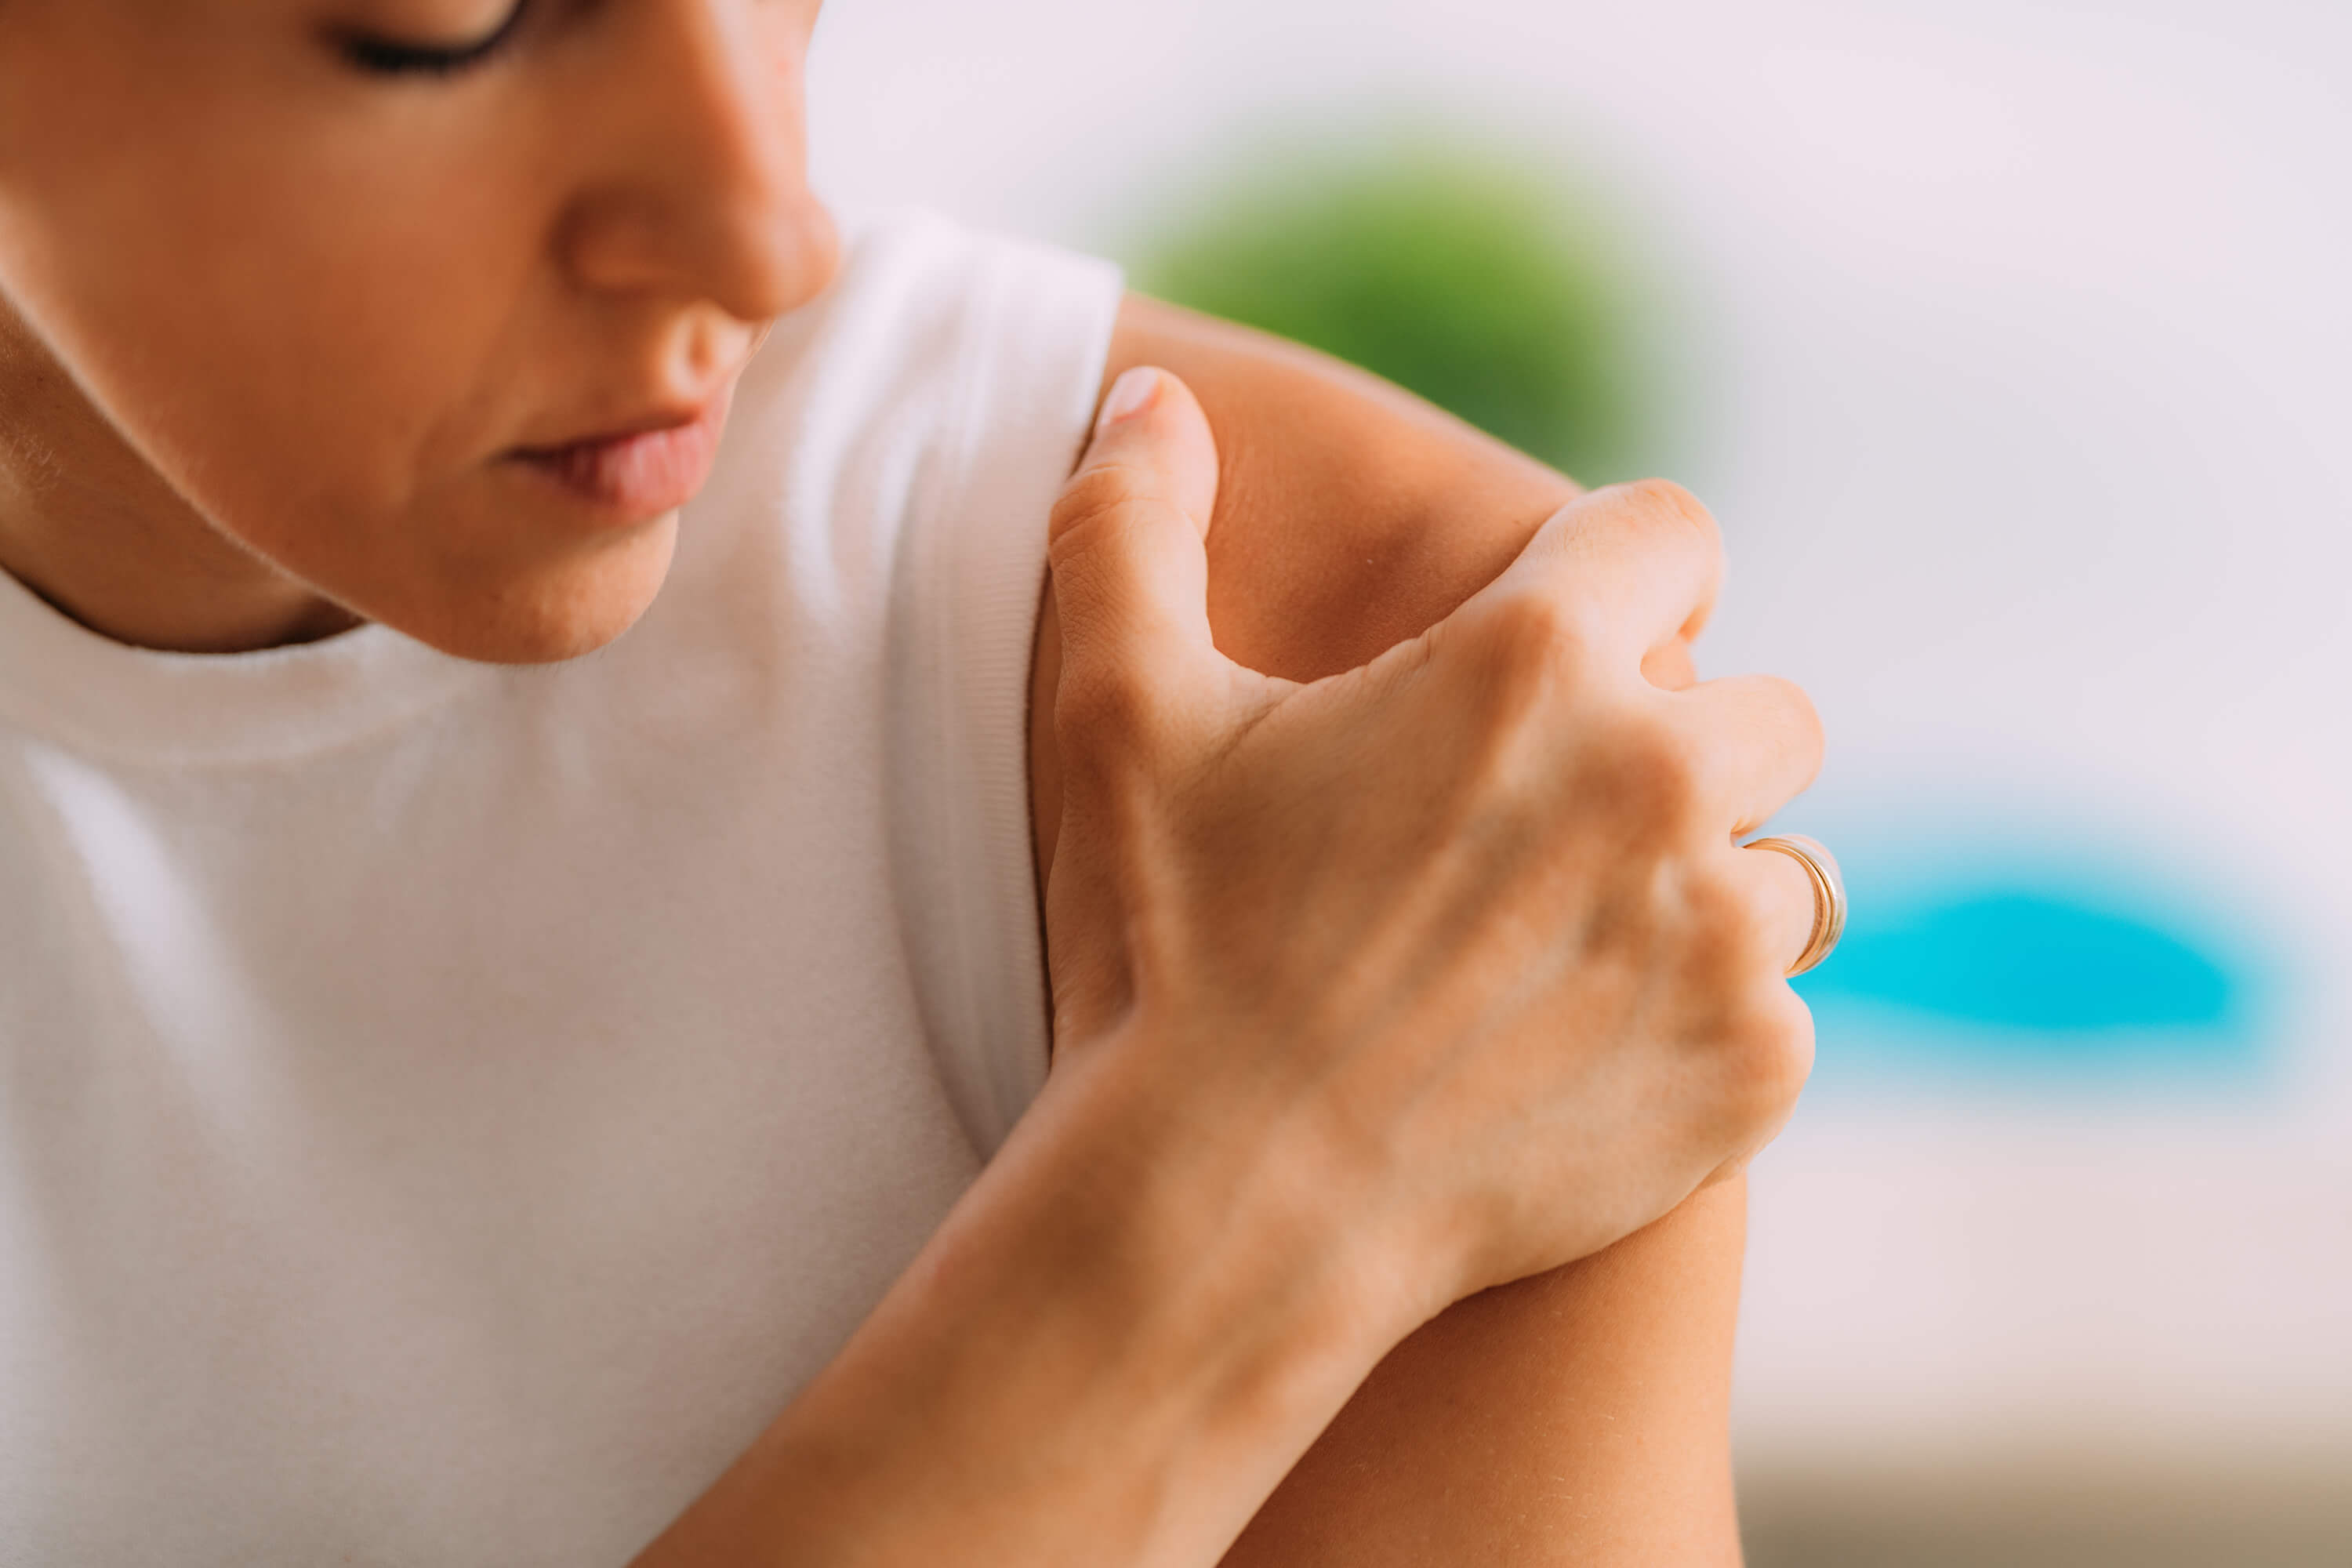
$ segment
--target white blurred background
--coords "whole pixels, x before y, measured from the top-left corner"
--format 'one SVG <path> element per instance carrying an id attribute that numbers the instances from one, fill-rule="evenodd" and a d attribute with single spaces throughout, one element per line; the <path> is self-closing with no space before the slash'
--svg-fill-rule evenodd
<path id="1" fill-rule="evenodd" d="M 814 116 L 820 184 L 849 207 L 908 203 L 1114 255 L 1255 157 L 1248 128 L 1402 110 L 1551 150 L 1594 178 L 1671 308 L 1651 343 L 1670 388 L 1659 454 L 1725 521 L 1735 575 L 1704 664 L 1789 673 L 1816 695 L 1833 742 L 1821 788 L 1787 820 L 1851 851 L 1858 916 L 1892 910 L 1844 982 L 1822 972 L 1821 1070 L 1794 1127 L 1758 1171 L 1737 1422 L 1754 1562 L 2352 1563 L 2352 4 L 2282 0 L 2111 5 L 2020 0 L 1580 5 L 1544 0 L 833 0 L 816 56 Z M 1973 910 L 2027 909 L 1954 977 L 1920 979 L 1920 944 Z M 2223 1001 L 2103 1015 L 2101 993 L 2163 963 Z M 1995 971 L 2065 993 L 2039 1002 L 1979 994 Z"/>

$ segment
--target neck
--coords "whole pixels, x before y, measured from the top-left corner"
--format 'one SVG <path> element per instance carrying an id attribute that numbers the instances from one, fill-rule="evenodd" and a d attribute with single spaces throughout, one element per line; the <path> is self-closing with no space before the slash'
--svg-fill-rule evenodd
<path id="1" fill-rule="evenodd" d="M 0 303 L 0 568 L 80 626 L 113 640 L 146 648 L 198 653 L 240 652 L 320 639 L 354 626 L 356 617 L 217 531 L 142 458 Z"/>

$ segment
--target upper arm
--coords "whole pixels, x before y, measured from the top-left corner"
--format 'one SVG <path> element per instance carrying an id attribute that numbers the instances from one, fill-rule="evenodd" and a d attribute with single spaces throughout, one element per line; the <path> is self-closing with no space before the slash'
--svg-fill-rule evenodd
<path id="1" fill-rule="evenodd" d="M 1385 1361 L 1259 1516 L 1229 1563 L 1311 1568 L 1321 1563 L 1737 1563 L 1726 1432 L 1730 1348 L 1744 1228 L 1744 1194 L 1736 1182 L 1703 1193 L 1658 1224 L 1594 1258 L 1458 1305 L 1407 1341 Z M 1503 570 L 1549 515 L 1578 493 L 1572 481 L 1385 384 L 1301 349 L 1150 301 L 1130 299 L 1115 337 L 1107 379 L 1140 363 L 1179 374 L 1197 395 L 1215 435 L 1222 477 L 1208 541 L 1210 622 L 1220 649 L 1244 667 L 1308 680 L 1355 667 L 1436 623 Z M 1049 863 L 1060 792 L 1050 722 L 1030 725 L 1041 880 Z M 1040 629 L 1032 714 L 1050 714 L 1060 660 L 1050 591 Z M 1657 679 L 1684 679 L 1677 654 Z"/>
<path id="2" fill-rule="evenodd" d="M 1505 568 L 1545 519 L 1578 492 L 1568 479 L 1380 380 L 1280 341 L 1139 298 L 1123 312 L 1109 371 L 1153 363 L 1185 379 L 1207 414 L 1218 447 L 1222 483 L 1208 541 L 1211 623 L 1221 649 L 1242 665 L 1291 679 L 1310 679 L 1355 667 L 1435 623 Z"/>
<path id="3" fill-rule="evenodd" d="M 1220 488 L 1207 542 L 1210 623 L 1219 649 L 1242 665 L 1266 674 L 1307 681 L 1356 667 L 1436 623 L 1505 568 L 1545 519 L 1579 491 L 1570 479 L 1382 381 L 1293 344 L 1133 295 L 1119 315 L 1103 388 L 1128 368 L 1150 363 L 1185 380 L 1209 418 L 1220 458 Z M 1030 744 L 1040 887 L 1050 865 L 1061 791 L 1051 723 L 1032 721 Z M 1039 626 L 1030 712 L 1050 715 L 1061 661 L 1058 623 L 1049 584 Z"/>

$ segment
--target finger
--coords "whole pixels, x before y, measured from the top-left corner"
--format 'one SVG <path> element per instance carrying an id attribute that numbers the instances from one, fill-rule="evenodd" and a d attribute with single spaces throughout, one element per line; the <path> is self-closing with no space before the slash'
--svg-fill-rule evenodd
<path id="1" fill-rule="evenodd" d="M 1720 536 L 1711 514 L 1682 488 L 1663 480 L 1647 480 L 1590 491 L 1554 514 L 1518 558 L 1486 592 L 1497 595 L 1533 592 L 1555 597 L 1568 612 L 1569 621 L 1605 657 L 1622 658 L 1629 668 L 1677 638 L 1686 642 L 1699 633 L 1712 611 L 1724 573 Z"/>
<path id="2" fill-rule="evenodd" d="M 1064 644 L 1063 689 L 1108 681 L 1118 686 L 1166 677 L 1201 654 L 1214 655 L 1207 617 L 1204 539 L 1219 483 L 1217 456 L 1208 423 L 1188 388 L 1167 372 L 1138 367 L 1121 375 L 1106 398 L 1090 445 L 1057 501 L 1049 525 L 1048 552 Z"/>
<path id="3" fill-rule="evenodd" d="M 1748 905 L 1754 910 L 1763 951 L 1773 955 L 1783 973 L 1803 955 L 1811 942 L 1821 913 L 1818 892 L 1810 874 L 1796 858 L 1779 850 L 1732 849 L 1733 874 L 1747 893 Z"/>
<path id="4" fill-rule="evenodd" d="M 1822 761 L 1823 739 L 1818 714 L 1801 688 L 1769 676 L 1742 676 L 1706 681 L 1666 700 L 1678 722 L 1696 735 L 1701 791 L 1710 806 L 1728 817 L 1730 834 L 1740 837 L 1761 826 L 1813 782 Z"/>
<path id="5" fill-rule="evenodd" d="M 1643 676 L 1653 685 L 1668 691 L 1683 691 L 1698 683 L 1690 641 L 1678 635 L 1650 649 L 1641 666 Z"/>

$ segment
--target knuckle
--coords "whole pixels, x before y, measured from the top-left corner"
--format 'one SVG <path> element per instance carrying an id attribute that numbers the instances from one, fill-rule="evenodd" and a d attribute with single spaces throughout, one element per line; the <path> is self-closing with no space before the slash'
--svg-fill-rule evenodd
<path id="1" fill-rule="evenodd" d="M 1487 621 L 1489 656 L 1507 668 L 1549 669 L 1575 657 L 1583 644 L 1582 629 L 1570 607 L 1550 594 L 1516 593 L 1495 605 Z"/>
<path id="2" fill-rule="evenodd" d="M 1749 891 L 1722 875 L 1698 874 L 1685 877 L 1682 889 L 1682 916 L 1694 966 L 1699 972 L 1692 978 L 1717 994 L 1733 991 L 1759 975 L 1772 973 L 1754 902 Z"/>
<path id="3" fill-rule="evenodd" d="M 1608 803 L 1613 816 L 1642 837 L 1674 842 L 1686 837 L 1702 819 L 1704 803 L 1702 759 L 1696 742 L 1675 726 L 1653 714 L 1635 711 L 1594 734 L 1595 754 L 1588 770 L 1601 797 Z"/>
<path id="4" fill-rule="evenodd" d="M 1473 637 L 1455 635 L 1453 640 L 1471 658 L 1480 684 L 1506 724 L 1534 721 L 1578 683 L 1586 666 L 1587 636 L 1570 606 L 1546 594 L 1522 593 L 1499 600 L 1480 618 Z"/>
<path id="5" fill-rule="evenodd" d="M 1698 1006 L 1684 1037 L 1701 1083 L 1699 1120 L 1731 1145 L 1754 1146 L 1759 1136 L 1786 1121 L 1809 1076 L 1814 1055 L 1811 1016 L 1786 984 L 1751 975 L 1716 993 L 1713 1005 Z"/>
<path id="6" fill-rule="evenodd" d="M 1791 732 L 1804 750 L 1818 758 L 1825 745 L 1825 731 L 1818 709 L 1807 691 L 1794 682 L 1775 677 L 1768 679 L 1774 684 L 1784 705 Z"/>
<path id="7" fill-rule="evenodd" d="M 1710 544 L 1719 548 L 1720 530 L 1710 511 L 1684 487 L 1670 480 L 1654 478 L 1632 481 L 1620 488 L 1626 500 L 1648 518 L 1693 532 Z"/>
<path id="8" fill-rule="evenodd" d="M 1719 576 L 1724 565 L 1724 548 L 1720 530 L 1711 512 L 1683 487 L 1669 480 L 1652 479 L 1631 481 L 1611 489 L 1618 525 L 1645 546 L 1667 549 L 1675 553 L 1695 552 L 1703 561 L 1708 576 Z"/>
<path id="9" fill-rule="evenodd" d="M 1822 724 L 1817 708 L 1804 688 L 1783 676 L 1755 674 L 1733 678 L 1741 690 L 1743 708 L 1766 722 L 1788 728 L 1801 734 L 1819 734 Z"/>
<path id="10" fill-rule="evenodd" d="M 1730 1112 L 1736 1121 L 1750 1128 L 1775 1123 L 1789 1112 L 1811 1074 L 1814 1042 L 1811 1017 L 1802 1002 L 1784 984 L 1759 987 L 1717 1041 L 1718 1063 Z"/>

